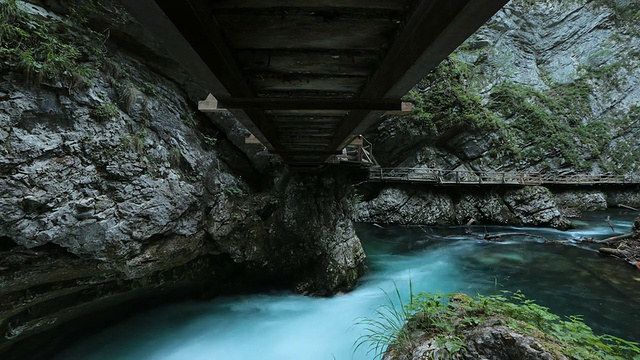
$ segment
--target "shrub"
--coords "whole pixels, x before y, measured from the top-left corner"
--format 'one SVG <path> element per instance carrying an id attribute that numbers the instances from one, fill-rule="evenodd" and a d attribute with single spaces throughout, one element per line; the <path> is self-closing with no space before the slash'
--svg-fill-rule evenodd
<path id="1" fill-rule="evenodd" d="M 116 104 L 107 102 L 100 103 L 92 109 L 91 114 L 92 117 L 99 121 L 106 121 L 118 116 L 118 108 Z"/>

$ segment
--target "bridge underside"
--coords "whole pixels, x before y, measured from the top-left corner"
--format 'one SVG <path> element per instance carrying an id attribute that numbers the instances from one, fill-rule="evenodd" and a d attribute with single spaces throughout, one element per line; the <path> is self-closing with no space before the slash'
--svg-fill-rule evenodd
<path id="1" fill-rule="evenodd" d="M 401 97 L 503 6 L 507 0 L 240 0 L 121 0 L 135 17 L 154 33 L 167 48 L 219 102 L 219 107 L 228 109 L 272 152 L 279 155 L 294 169 L 318 169 L 330 157 L 339 151 L 357 135 L 376 123 L 385 112 L 401 110 Z"/>

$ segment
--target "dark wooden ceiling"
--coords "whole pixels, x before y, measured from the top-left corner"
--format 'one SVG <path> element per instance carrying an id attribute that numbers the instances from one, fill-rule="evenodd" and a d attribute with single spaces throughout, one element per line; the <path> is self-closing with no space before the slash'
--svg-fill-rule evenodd
<path id="1" fill-rule="evenodd" d="M 270 151 L 281 156 L 286 163 L 296 169 L 316 169 L 359 134 L 378 121 L 386 110 L 400 109 L 400 99 L 405 93 L 502 7 L 507 0 L 259 0 L 121 0 L 144 25 L 150 28 L 176 57 L 184 62 L 219 101 L 221 106 L 228 108 Z"/>

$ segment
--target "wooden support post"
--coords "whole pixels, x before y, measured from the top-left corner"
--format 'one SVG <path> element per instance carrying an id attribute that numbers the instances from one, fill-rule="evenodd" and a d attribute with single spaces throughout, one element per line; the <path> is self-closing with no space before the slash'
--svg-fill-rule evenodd
<path id="1" fill-rule="evenodd" d="M 396 110 L 388 111 L 384 114 L 388 115 L 407 115 L 411 113 L 413 109 L 413 104 L 408 102 L 402 102 L 401 104 L 401 108 L 400 110 Z"/>

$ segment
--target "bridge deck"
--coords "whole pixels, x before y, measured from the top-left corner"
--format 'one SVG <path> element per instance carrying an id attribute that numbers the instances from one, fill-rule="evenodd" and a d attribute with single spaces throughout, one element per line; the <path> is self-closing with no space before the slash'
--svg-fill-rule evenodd
<path id="1" fill-rule="evenodd" d="M 591 175 L 585 174 L 563 175 L 544 175 L 539 173 L 525 172 L 480 172 L 457 170 L 448 170 L 424 168 L 371 168 L 369 172 L 369 182 L 395 182 L 424 183 L 442 185 L 500 185 L 523 186 L 546 185 L 596 185 L 619 184 L 640 184 L 640 178 L 618 175 Z"/>
<path id="2" fill-rule="evenodd" d="M 387 110 L 402 111 L 400 98 L 504 5 L 508 0 L 262 0 L 121 0 L 131 13 L 159 39 L 173 56 L 190 70 L 196 83 L 206 90 L 202 95 L 203 100 L 210 92 L 218 101 L 220 106 L 229 109 L 260 142 L 294 168 L 317 168 L 347 145 L 353 138 L 377 122 Z"/>

